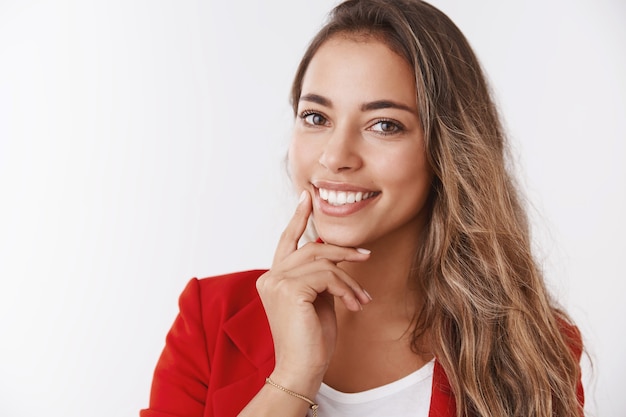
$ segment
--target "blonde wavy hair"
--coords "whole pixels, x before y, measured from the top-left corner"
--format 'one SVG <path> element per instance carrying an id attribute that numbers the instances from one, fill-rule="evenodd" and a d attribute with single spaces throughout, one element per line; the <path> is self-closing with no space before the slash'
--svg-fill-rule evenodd
<path id="1" fill-rule="evenodd" d="M 482 69 L 466 38 L 448 17 L 430 4 L 417 0 L 349 0 L 338 5 L 331 13 L 327 22 L 310 44 L 301 61 L 292 86 L 291 101 L 296 113 L 305 73 L 312 58 L 322 44 L 336 34 L 371 36 L 384 42 L 412 66 L 415 73 L 419 114 L 424 132 L 427 156 L 434 173 L 430 202 L 430 220 L 422 234 L 423 242 L 414 260 L 415 283 L 425 297 L 425 303 L 415 318 L 413 332 L 414 349 L 422 335 L 428 330 L 433 352 L 444 369 L 454 392 L 458 416 L 502 417 L 507 416 L 560 417 L 584 414 L 577 393 L 580 377 L 579 356 L 582 350 L 580 335 L 548 295 L 541 272 L 532 256 L 529 226 L 520 196 L 509 171 L 506 139 Z"/>

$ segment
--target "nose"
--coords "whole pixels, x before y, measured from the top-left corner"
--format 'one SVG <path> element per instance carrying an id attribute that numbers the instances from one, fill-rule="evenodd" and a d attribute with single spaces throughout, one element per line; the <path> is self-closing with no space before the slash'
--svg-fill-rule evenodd
<path id="1" fill-rule="evenodd" d="M 360 136 L 348 129 L 335 129 L 330 132 L 319 159 L 319 163 L 333 173 L 338 173 L 358 169 L 362 164 L 362 159 L 359 150 L 359 140 Z"/>

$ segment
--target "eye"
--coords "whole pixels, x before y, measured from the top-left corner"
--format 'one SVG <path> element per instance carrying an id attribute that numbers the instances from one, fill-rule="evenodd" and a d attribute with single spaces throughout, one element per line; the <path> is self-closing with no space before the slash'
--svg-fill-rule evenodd
<path id="1" fill-rule="evenodd" d="M 390 120 L 381 120 L 371 125 L 369 129 L 375 132 L 379 133 L 383 135 L 389 135 L 401 132 L 405 129 L 403 127 L 400 123 Z"/>
<path id="2" fill-rule="evenodd" d="M 321 114 L 317 112 L 311 111 L 303 111 L 299 117 L 307 124 L 313 126 L 322 126 L 326 125 L 328 121 L 327 121 L 326 117 Z"/>

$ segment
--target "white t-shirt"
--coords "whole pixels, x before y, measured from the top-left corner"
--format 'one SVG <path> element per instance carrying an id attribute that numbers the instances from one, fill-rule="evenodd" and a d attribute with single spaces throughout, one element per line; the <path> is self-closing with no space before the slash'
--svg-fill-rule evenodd
<path id="1" fill-rule="evenodd" d="M 432 382 L 434 363 L 434 359 L 418 370 L 398 380 L 383 386 L 357 393 L 343 393 L 323 384 L 315 398 L 315 402 L 319 405 L 318 412 L 318 417 L 427 417 L 429 412 L 432 387 Z"/>

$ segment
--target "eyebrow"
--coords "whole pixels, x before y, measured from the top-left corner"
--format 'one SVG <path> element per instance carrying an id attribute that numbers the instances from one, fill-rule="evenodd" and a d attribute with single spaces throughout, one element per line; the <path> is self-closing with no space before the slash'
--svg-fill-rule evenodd
<path id="1" fill-rule="evenodd" d="M 299 101 L 306 101 L 311 102 L 327 107 L 331 108 L 333 107 L 332 102 L 328 99 L 322 96 L 315 94 L 308 94 L 300 97 Z"/>
<path id="2" fill-rule="evenodd" d="M 412 114 L 416 114 L 416 109 L 410 107 L 404 104 L 396 102 L 389 100 L 375 100 L 377 101 L 368 102 L 361 105 L 361 111 L 371 111 L 381 109 L 385 109 L 390 108 L 404 110 Z M 307 94 L 300 97 L 300 101 L 306 101 L 311 102 L 327 107 L 332 108 L 333 106 L 332 101 L 327 98 L 317 94 Z"/>

